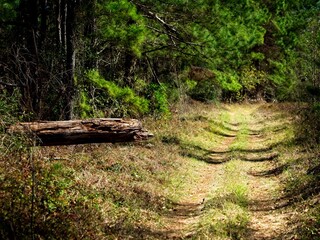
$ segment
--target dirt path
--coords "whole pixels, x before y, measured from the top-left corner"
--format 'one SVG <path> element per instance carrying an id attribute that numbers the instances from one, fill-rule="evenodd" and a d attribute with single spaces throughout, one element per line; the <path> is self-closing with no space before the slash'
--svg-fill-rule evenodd
<path id="1" fill-rule="evenodd" d="M 195 169 L 195 174 L 199 175 L 199 180 L 192 185 L 189 189 L 186 189 L 187 193 L 174 207 L 166 218 L 166 225 L 167 239 L 184 239 L 193 236 L 200 219 L 207 196 L 220 187 L 225 177 L 224 167 L 224 163 L 232 159 L 238 159 L 237 163 L 243 174 L 245 174 L 247 180 L 249 205 L 248 207 L 250 219 L 246 239 L 282 239 L 283 233 L 286 232 L 287 220 L 289 215 L 288 211 L 283 208 L 286 204 L 286 200 L 281 199 L 281 184 L 279 178 L 276 174 L 270 174 L 275 167 L 274 160 L 280 155 L 270 145 L 270 137 L 267 132 L 262 131 L 269 125 L 275 123 L 269 121 L 271 116 L 267 116 L 259 110 L 260 105 L 227 106 L 227 110 L 229 117 L 228 126 L 233 135 L 225 136 L 219 146 L 213 148 L 208 157 L 211 161 L 201 168 Z"/>
<path id="2" fill-rule="evenodd" d="M 194 174 L 198 175 L 199 177 L 198 181 L 193 184 L 189 189 L 186 189 L 187 193 L 185 195 L 174 207 L 171 212 L 166 218 L 166 230 L 168 233 L 166 237 L 169 239 L 182 239 L 187 238 L 193 235 L 197 224 L 201 216 L 202 210 L 205 204 L 207 196 L 216 188 L 220 185 L 220 183 L 223 178 L 223 165 L 219 164 L 209 164 L 209 163 L 202 168 L 198 168 L 194 170 Z M 215 161 L 223 161 L 224 159 L 217 153 L 228 151 L 229 147 L 235 139 L 235 137 L 227 137 L 221 143 L 219 147 L 212 149 L 217 154 L 212 154 L 208 157 Z"/>

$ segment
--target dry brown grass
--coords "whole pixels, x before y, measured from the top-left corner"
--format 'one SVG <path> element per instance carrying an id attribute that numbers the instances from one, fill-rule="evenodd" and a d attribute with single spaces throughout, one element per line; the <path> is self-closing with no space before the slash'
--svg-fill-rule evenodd
<path id="1" fill-rule="evenodd" d="M 180 107 L 170 120 L 158 120 L 151 118 L 143 119 L 144 127 L 154 133 L 155 137 L 147 142 L 115 144 L 94 144 L 67 146 L 45 147 L 37 147 L 22 154 L 23 161 L 17 160 L 19 154 L 13 157 L 11 164 L 1 165 L 1 176 L 7 180 L 6 171 L 12 170 L 18 163 L 26 170 L 24 175 L 14 173 L 6 183 L 15 193 L 8 195 L 2 187 L 1 191 L 3 211 L 0 219 L 4 218 L 5 222 L 1 226 L 1 233 L 4 238 L 10 235 L 19 238 L 32 235 L 37 239 L 82 239 L 96 239 L 163 238 L 167 234 L 162 230 L 164 224 L 163 220 L 174 202 L 185 193 L 184 189 L 196 177 L 191 170 L 202 164 L 181 154 L 181 148 L 183 144 L 189 144 L 207 147 L 211 146 L 215 140 L 205 129 L 209 126 L 209 122 L 202 119 L 213 118 L 220 112 L 215 106 L 192 103 L 187 106 Z M 12 206 L 12 202 L 22 202 L 21 204 Z M 1 164 L 9 160 L 3 158 Z M 25 215 L 19 219 L 17 215 Z M 10 202 L 5 205 L 4 201 Z"/>

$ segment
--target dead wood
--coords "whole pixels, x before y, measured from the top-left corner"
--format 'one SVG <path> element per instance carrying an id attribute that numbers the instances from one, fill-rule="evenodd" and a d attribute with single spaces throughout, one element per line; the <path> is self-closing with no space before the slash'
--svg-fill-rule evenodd
<path id="1" fill-rule="evenodd" d="M 118 142 L 128 142 L 140 140 L 145 140 L 153 136 L 152 134 L 142 128 L 141 122 L 135 119 L 126 120 L 118 118 L 100 118 L 96 119 L 79 120 L 57 121 L 47 121 L 27 122 L 23 122 L 12 125 L 6 131 L 13 134 L 17 133 L 28 134 L 35 136 L 37 144 L 46 146 L 53 145 L 67 145 L 89 143 L 94 143 L 109 142 L 113 143 Z"/>

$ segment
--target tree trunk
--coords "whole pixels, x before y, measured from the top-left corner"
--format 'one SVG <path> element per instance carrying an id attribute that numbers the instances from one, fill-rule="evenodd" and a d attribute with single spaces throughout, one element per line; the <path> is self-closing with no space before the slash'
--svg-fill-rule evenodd
<path id="1" fill-rule="evenodd" d="M 19 133 L 26 134 L 31 134 L 36 137 L 36 141 L 38 145 L 48 146 L 51 145 L 68 145 L 88 143 L 115 142 L 127 142 L 147 139 L 153 136 L 152 134 L 142 128 L 141 122 L 135 119 L 126 120 L 115 118 L 101 118 L 97 119 L 81 120 L 59 121 L 50 121 L 28 122 L 20 123 L 10 126 L 6 131 L 13 134 Z"/>
<path id="2" fill-rule="evenodd" d="M 43 0 L 41 3 L 41 17 L 40 30 L 39 45 L 39 49 L 43 49 L 42 48 L 47 36 L 47 27 L 48 9 L 48 5 L 47 0 Z"/>
<path id="3" fill-rule="evenodd" d="M 73 114 L 72 107 L 73 109 L 73 101 L 75 90 L 74 80 L 75 60 L 75 48 L 74 44 L 75 26 L 75 16 L 76 0 L 69 0 L 67 4 L 66 30 L 66 68 L 65 89 L 66 91 L 64 95 L 65 96 L 65 100 L 64 119 L 71 119 Z"/>
<path id="4" fill-rule="evenodd" d="M 34 117 L 38 118 L 37 114 L 39 113 L 40 109 L 40 101 L 39 74 L 38 69 L 39 65 L 38 46 L 38 0 L 32 0 L 28 1 L 24 0 L 20 2 L 18 13 L 18 21 L 21 25 L 18 27 L 19 35 L 19 39 L 17 40 L 20 44 L 23 50 L 17 50 L 17 55 L 15 60 L 16 64 L 20 68 L 16 70 L 19 74 L 19 85 L 21 92 L 22 97 L 21 104 L 26 112 L 33 113 Z"/>
<path id="5" fill-rule="evenodd" d="M 96 16 L 95 12 L 97 7 L 96 4 L 96 0 L 89 0 L 84 3 L 81 4 L 83 4 L 82 8 L 86 9 L 85 17 L 84 32 L 84 37 L 87 43 L 86 44 L 85 48 L 87 49 L 87 53 L 86 53 L 84 58 L 83 61 L 82 59 L 84 68 L 87 72 L 87 70 L 97 69 L 96 38 L 95 34 L 96 30 Z"/>

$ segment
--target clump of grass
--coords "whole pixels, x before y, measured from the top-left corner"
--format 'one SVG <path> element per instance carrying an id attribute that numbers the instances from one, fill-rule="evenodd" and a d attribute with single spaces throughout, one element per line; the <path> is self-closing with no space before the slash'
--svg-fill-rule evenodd
<path id="1" fill-rule="evenodd" d="M 249 216 L 247 207 L 248 203 L 248 191 L 245 177 L 241 172 L 239 160 L 232 160 L 226 164 L 224 169 L 226 178 L 218 190 L 213 193 L 213 197 L 207 201 L 204 208 L 205 212 L 199 224 L 198 228 L 197 237 L 203 239 L 223 239 L 227 238 L 236 239 L 240 239 L 245 236 L 246 228 L 249 221 Z"/>
<path id="2" fill-rule="evenodd" d="M 300 235 L 301 239 L 319 239 L 320 237 L 320 213 L 319 215 L 320 210 L 320 206 L 319 202 L 307 205 L 304 211 L 305 211 L 302 218 L 299 235 Z"/>
<path id="3" fill-rule="evenodd" d="M 231 144 L 230 149 L 230 150 L 235 151 L 239 150 L 244 149 L 247 147 L 248 130 L 245 128 L 241 128 L 243 129 L 240 129 L 236 137 L 236 140 Z"/>
<path id="4" fill-rule="evenodd" d="M 236 140 L 231 144 L 230 149 L 230 150 L 235 151 L 243 149 L 245 149 L 247 145 L 248 133 L 249 133 L 247 124 L 243 123 L 242 123 L 239 128 L 239 130 L 236 136 Z M 238 118 L 239 121 L 243 121 L 244 116 L 242 115 L 241 114 Z"/>

